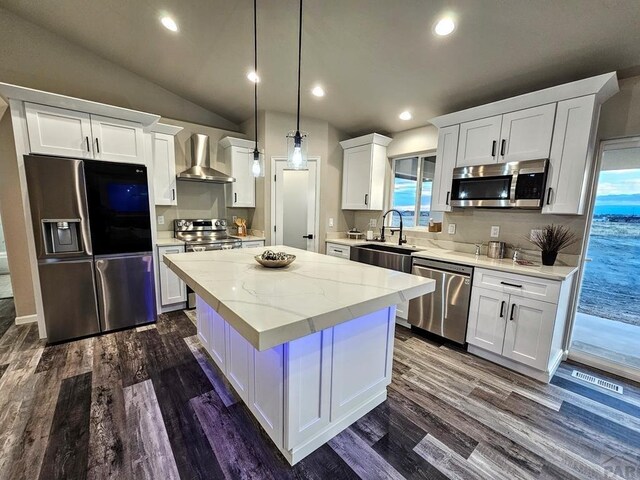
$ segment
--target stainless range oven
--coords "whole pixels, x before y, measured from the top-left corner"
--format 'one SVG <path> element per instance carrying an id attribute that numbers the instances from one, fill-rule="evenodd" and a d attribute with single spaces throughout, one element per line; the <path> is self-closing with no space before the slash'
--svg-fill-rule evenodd
<path id="1" fill-rule="evenodd" d="M 174 237 L 185 242 L 185 252 L 191 252 L 217 250 L 233 249 L 242 247 L 242 241 L 238 238 L 229 235 L 227 231 L 227 223 L 225 219 L 176 219 L 174 222 Z M 195 293 L 187 285 L 188 305 L 189 308 L 195 308 Z"/>
<path id="2" fill-rule="evenodd" d="M 450 202 L 452 207 L 488 207 L 541 209 L 544 203 L 548 163 L 546 159 L 517 162 L 502 163 L 454 168 Z"/>

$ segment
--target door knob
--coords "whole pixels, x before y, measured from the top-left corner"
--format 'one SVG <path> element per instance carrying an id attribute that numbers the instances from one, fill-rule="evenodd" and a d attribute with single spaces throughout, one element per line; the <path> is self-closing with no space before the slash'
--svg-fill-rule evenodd
<path id="1" fill-rule="evenodd" d="M 309 239 L 313 239 L 313 234 L 309 234 L 307 235 L 303 235 L 303 238 Z"/>

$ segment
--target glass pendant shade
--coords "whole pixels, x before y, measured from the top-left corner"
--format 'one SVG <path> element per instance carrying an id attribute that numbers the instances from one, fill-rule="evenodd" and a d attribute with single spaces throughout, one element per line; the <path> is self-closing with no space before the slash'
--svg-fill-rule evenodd
<path id="1" fill-rule="evenodd" d="M 308 160 L 307 149 L 308 145 L 306 132 L 302 132 L 295 130 L 297 131 L 290 131 L 287 135 L 287 166 L 289 169 L 300 170 L 304 170 L 308 168 Z"/>
<path id="2" fill-rule="evenodd" d="M 254 177 L 265 177 L 264 160 L 264 153 L 255 148 L 251 154 L 250 152 L 249 159 L 251 172 Z"/>

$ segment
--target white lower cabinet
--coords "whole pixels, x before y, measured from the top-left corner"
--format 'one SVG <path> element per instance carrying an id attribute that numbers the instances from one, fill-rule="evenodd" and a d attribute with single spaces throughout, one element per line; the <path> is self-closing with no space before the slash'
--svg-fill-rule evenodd
<path id="1" fill-rule="evenodd" d="M 474 284 L 471 297 L 467 337 L 470 352 L 488 359 L 543 381 L 549 381 L 560 363 L 562 355 L 562 342 L 568 309 L 572 277 L 562 282 L 480 269 L 474 271 Z M 552 292 L 547 296 L 542 296 L 549 302 L 532 297 L 532 292 L 526 288 L 535 285 L 540 287 L 539 291 Z M 498 281 L 502 275 L 503 281 Z"/>
<path id="2" fill-rule="evenodd" d="M 523 298 L 512 295 L 509 310 L 509 315 L 504 336 L 503 355 L 511 359 L 541 370 L 547 367 L 557 305 L 545 302 Z"/>
<path id="3" fill-rule="evenodd" d="M 341 244 L 326 242 L 326 254 L 332 256 L 348 259 L 350 259 L 350 247 Z"/>
<path id="4" fill-rule="evenodd" d="M 265 241 L 263 240 L 256 240 L 244 241 L 243 239 L 242 244 L 242 248 L 246 248 L 263 247 L 265 246 Z"/>
<path id="5" fill-rule="evenodd" d="M 395 308 L 391 306 L 336 326 L 263 351 L 257 350 L 198 295 L 197 302 L 198 337 L 217 365 L 266 432 L 290 463 L 296 463 L 386 399 L 386 388 L 391 381 Z"/>
<path id="6" fill-rule="evenodd" d="M 187 301 L 186 285 L 176 274 L 172 272 L 162 260 L 163 255 L 170 254 L 184 253 L 184 246 L 179 245 L 175 246 L 158 246 L 158 258 L 160 283 L 161 303 L 163 307 L 185 302 Z"/>
<path id="7" fill-rule="evenodd" d="M 472 293 L 470 306 L 469 323 L 467 333 L 467 342 L 494 353 L 501 354 L 503 349 L 505 326 L 505 313 L 507 309 L 509 301 L 509 295 L 501 292 L 489 290 L 482 288 L 474 287 Z"/>

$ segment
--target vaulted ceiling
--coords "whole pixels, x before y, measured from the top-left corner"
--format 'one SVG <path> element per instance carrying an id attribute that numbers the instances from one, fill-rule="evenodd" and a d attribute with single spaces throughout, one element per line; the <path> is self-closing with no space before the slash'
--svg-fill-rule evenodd
<path id="1" fill-rule="evenodd" d="M 325 119 L 352 135 L 372 131 L 393 132 L 427 124 L 433 116 L 609 71 L 627 70 L 640 64 L 640 8 L 637 0 L 483 0 L 306 0 L 304 6 L 303 82 L 302 115 Z M 253 64 L 252 0 L 55 0 L 0 0 L 0 5 L 185 98 L 238 123 L 251 116 L 253 105 L 252 86 L 245 76 Z M 258 0 L 260 109 L 295 112 L 298 1 L 294 0 Z M 433 24 L 447 11 L 457 17 L 457 30 L 449 37 L 433 36 Z M 173 33 L 160 26 L 159 17 L 167 12 L 179 23 L 179 33 Z M 323 99 L 312 97 L 309 90 L 318 82 L 327 92 Z M 407 108 L 414 114 L 411 121 L 399 121 L 398 114 Z"/>

